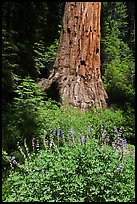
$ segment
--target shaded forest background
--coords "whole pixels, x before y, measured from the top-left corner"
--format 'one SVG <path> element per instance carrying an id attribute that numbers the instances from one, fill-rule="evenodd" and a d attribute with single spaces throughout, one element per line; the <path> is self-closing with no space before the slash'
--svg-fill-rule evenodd
<path id="1" fill-rule="evenodd" d="M 56 100 L 52 92 L 42 93 L 37 87 L 36 82 L 41 78 L 47 78 L 51 72 L 56 55 L 59 42 L 59 38 L 62 25 L 62 19 L 64 11 L 65 2 L 13 2 L 3 2 L 2 9 L 2 106 L 3 128 L 3 147 L 8 151 L 13 150 L 17 141 L 26 137 L 31 139 L 34 135 L 43 134 L 39 132 L 42 125 L 36 120 L 39 115 L 37 111 L 49 98 Z M 134 123 L 135 93 L 135 10 L 134 2 L 102 2 L 101 17 L 101 70 L 103 82 L 109 98 L 107 102 L 109 107 L 120 108 L 124 113 L 129 126 L 131 135 L 129 141 L 134 141 Z"/>

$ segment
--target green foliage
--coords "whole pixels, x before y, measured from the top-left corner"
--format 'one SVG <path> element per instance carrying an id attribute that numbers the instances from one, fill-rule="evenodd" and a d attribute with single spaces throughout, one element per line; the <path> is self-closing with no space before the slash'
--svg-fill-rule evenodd
<path id="1" fill-rule="evenodd" d="M 25 138 L 31 138 L 36 135 L 38 136 L 39 126 L 39 112 L 38 114 L 39 107 L 42 102 L 42 100 L 44 97 L 37 86 L 34 80 L 33 80 L 29 77 L 28 77 L 23 80 L 21 80 L 20 85 L 19 85 L 17 90 L 16 91 L 17 97 L 15 97 L 13 102 L 11 106 L 10 104 L 8 111 L 3 115 L 3 144 L 4 148 L 9 149 L 14 149 L 15 144 L 19 141 L 21 140 L 21 141 Z"/>
<path id="2" fill-rule="evenodd" d="M 82 113 L 78 108 L 74 109 L 70 107 L 60 107 L 60 104 L 47 98 L 39 89 L 34 81 L 38 76 L 43 77 L 47 77 L 50 72 L 56 56 L 58 44 L 58 39 L 61 27 L 57 29 L 61 22 L 61 2 L 55 3 L 42 2 L 38 3 L 33 2 L 29 3 L 3 2 L 4 5 L 2 11 L 3 22 L 2 29 L 2 80 L 3 102 L 4 106 L 2 114 L 2 128 L 3 134 L 2 141 L 3 145 L 2 154 L 3 186 L 3 201 L 8 202 L 27 201 L 59 201 L 64 202 L 68 201 L 89 202 L 97 201 L 106 202 L 110 201 L 119 202 L 134 201 L 134 162 L 129 156 L 125 156 L 123 172 L 114 174 L 114 170 L 120 165 L 120 153 L 116 152 L 108 145 L 115 141 L 117 135 L 114 128 L 118 128 L 119 132 L 130 142 L 134 142 L 135 136 L 135 118 L 134 109 L 130 109 L 134 101 L 135 89 L 134 91 L 135 82 L 134 59 L 131 51 L 126 43 L 127 20 L 125 2 L 103 2 L 102 11 L 104 15 L 104 24 L 102 27 L 102 41 L 103 49 L 100 50 L 103 54 L 102 61 L 104 83 L 111 102 L 127 105 L 123 111 L 116 108 L 109 108 L 105 110 L 95 109 Z M 14 155 L 18 161 L 21 161 L 9 171 L 9 158 Z M 39 149 L 39 144 L 46 140 L 51 148 L 44 145 L 46 149 L 41 148 L 40 154 L 35 154 Z M 133 42 L 129 43 L 133 49 L 134 42 L 134 33 L 132 33 Z M 80 144 L 82 138 L 90 141 L 86 143 Z M 30 158 L 25 140 L 26 139 L 31 154 Z M 134 150 L 130 147 L 131 155 Z M 50 142 L 54 138 L 54 145 Z M 62 139 L 64 136 L 65 145 Z"/>
<path id="3" fill-rule="evenodd" d="M 3 181 L 8 177 L 9 173 L 9 162 L 10 158 L 7 152 L 2 148 L 2 177 Z"/>
<path id="4" fill-rule="evenodd" d="M 43 42 L 38 42 L 40 43 L 34 43 L 34 49 L 35 57 L 34 62 L 35 60 L 35 66 L 39 73 L 40 73 L 40 70 L 44 68 L 45 68 L 45 62 L 46 64 L 45 55 L 45 48 Z"/>
<path id="5" fill-rule="evenodd" d="M 127 12 L 128 18 L 127 16 L 128 26 L 128 33 L 127 38 L 126 38 L 129 45 L 132 50 L 132 51 L 134 55 L 135 58 L 135 2 L 126 2 L 127 6 Z"/>
<path id="6" fill-rule="evenodd" d="M 50 63 L 52 62 L 52 64 L 55 60 L 57 52 L 58 44 L 59 44 L 59 40 L 57 39 L 54 40 L 56 41 L 47 48 L 47 52 L 45 53 L 45 57 L 47 62 Z"/>
<path id="7" fill-rule="evenodd" d="M 112 108 L 104 110 L 98 109 L 94 109 L 90 111 L 83 113 L 78 109 L 74 109 L 70 107 L 66 107 L 62 109 L 57 108 L 56 107 L 54 111 L 53 109 L 42 110 L 41 115 L 43 119 L 42 120 L 45 125 L 45 131 L 46 129 L 48 136 L 51 131 L 51 130 L 59 128 L 67 135 L 70 130 L 74 130 L 74 135 L 77 136 L 80 134 L 83 135 L 87 135 L 93 138 L 99 139 L 105 130 L 106 137 L 107 136 L 111 139 L 115 138 L 114 128 L 116 127 L 122 131 L 122 136 L 128 140 L 134 140 L 135 136 L 135 127 L 133 121 L 134 113 L 131 111 L 127 121 L 127 114 L 125 113 L 121 110 Z"/>
<path id="8" fill-rule="evenodd" d="M 60 108 L 58 103 L 54 101 L 50 100 L 44 101 L 44 96 L 42 96 L 40 91 L 32 79 L 24 79 L 18 88 L 17 92 L 19 97 L 15 99 L 13 104 L 6 113 L 3 117 L 3 145 L 6 150 L 11 149 L 15 150 L 16 142 L 22 142 L 25 138 L 29 140 L 34 137 L 39 138 L 41 142 L 45 136 L 48 140 L 54 129 L 59 129 L 65 133 L 66 139 L 70 137 L 69 132 L 74 132 L 74 135 L 79 139 L 80 135 L 86 135 L 90 137 L 90 138 L 99 139 L 101 138 L 102 134 L 105 134 L 108 140 L 113 140 L 115 137 L 115 133 L 114 128 L 116 127 L 122 131 L 122 136 L 129 141 L 134 142 L 135 134 L 134 115 L 134 111 L 131 109 L 129 109 L 128 114 L 125 112 L 119 109 L 112 108 L 104 110 L 98 109 L 93 109 L 84 113 L 77 108 L 75 110 L 71 107 L 68 106 Z"/>
<path id="9" fill-rule="evenodd" d="M 13 99 L 16 101 L 22 101 L 22 103 L 26 103 L 27 101 L 28 100 L 32 102 L 37 102 L 42 100 L 43 99 L 42 97 L 42 93 L 38 87 L 37 86 L 34 80 L 29 77 L 24 78 L 26 79 L 21 80 L 21 82 L 19 86 L 18 86 L 16 91 L 15 92 L 17 93 L 17 97 Z"/>
<path id="10" fill-rule="evenodd" d="M 42 75 L 47 77 L 49 73 L 51 68 L 51 64 L 53 63 L 55 56 L 57 45 L 57 40 L 59 37 L 58 27 L 61 23 L 61 19 L 63 14 L 61 10 L 64 4 L 60 2 L 56 3 L 40 2 L 39 3 L 33 2 L 23 2 L 19 3 L 15 2 L 3 2 L 2 9 L 2 88 L 3 94 L 2 98 L 3 106 L 3 111 L 7 111 L 6 110 L 9 104 L 7 103 L 11 103 L 15 95 L 14 89 L 15 90 L 17 89 L 19 79 L 24 79 L 28 74 L 31 78 L 36 80 L 36 78 Z M 44 75 L 44 71 L 49 72 Z M 52 21 L 52 26 L 50 25 Z"/>
<path id="11" fill-rule="evenodd" d="M 100 146 L 96 140 L 92 140 L 82 144 L 78 143 L 74 146 L 66 143 L 64 146 L 60 147 L 55 146 L 41 151 L 36 155 L 32 154 L 30 160 L 24 164 L 20 165 L 18 162 L 17 168 L 12 170 L 7 180 L 3 184 L 3 202 L 34 202 L 36 201 L 47 202 L 107 202 L 111 201 L 116 202 L 131 202 L 135 201 L 134 176 L 134 160 L 129 156 L 125 156 L 123 172 L 114 172 L 120 164 L 120 153 L 116 152 L 112 147 L 106 145 Z"/>
<path id="12" fill-rule="evenodd" d="M 127 140 L 133 144 L 135 143 L 135 109 L 130 107 L 130 105 L 128 105 L 126 109 L 127 110 L 123 112 L 123 116 L 125 119 L 124 126 L 123 130 L 126 138 L 127 138 Z"/>
<path id="13" fill-rule="evenodd" d="M 47 69 L 47 73 L 49 73 L 52 65 L 53 65 L 53 64 L 55 60 L 58 46 L 58 41 L 60 41 L 56 39 L 55 42 L 48 47 L 45 47 L 43 42 L 42 41 L 35 43 L 34 44 L 35 62 L 35 66 L 39 73 L 39 74 L 42 73 L 43 69 Z"/>
<path id="14" fill-rule="evenodd" d="M 102 37 L 101 41 L 102 47 L 102 59 L 103 79 L 105 87 L 109 97 L 110 103 L 114 103 L 120 105 L 125 105 L 125 102 L 129 102 L 132 106 L 134 105 L 135 91 L 135 64 L 133 56 L 133 54 L 125 40 L 127 28 L 127 16 L 126 14 L 127 10 L 125 2 L 106 2 L 102 4 L 102 14 L 104 18 L 102 24 Z"/>
<path id="15" fill-rule="evenodd" d="M 16 61 L 17 54 L 18 50 L 18 48 L 14 42 L 12 40 L 11 35 L 16 33 L 13 32 L 13 30 L 9 36 L 5 29 L 2 29 L 2 64 L 2 90 L 3 94 L 2 96 L 3 104 L 4 106 L 6 102 L 9 97 L 9 94 L 10 96 L 12 92 L 13 93 L 16 83 L 18 79 L 18 78 L 15 80 L 16 73 L 19 67 L 19 66 Z"/>

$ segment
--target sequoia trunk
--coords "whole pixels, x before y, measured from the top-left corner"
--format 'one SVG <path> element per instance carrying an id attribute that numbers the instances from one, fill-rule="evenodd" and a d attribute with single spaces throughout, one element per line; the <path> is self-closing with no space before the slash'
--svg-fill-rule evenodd
<path id="1" fill-rule="evenodd" d="M 53 72 L 43 85 L 44 89 L 47 89 L 51 87 L 54 82 L 58 88 L 60 99 L 62 103 L 66 102 L 66 101 L 74 106 L 78 106 L 84 110 L 93 106 L 100 107 L 106 107 L 106 101 L 107 95 L 103 87 L 101 78 L 100 67 L 100 16 L 101 2 L 66 2 L 64 15 L 63 20 L 63 27 L 61 33 L 60 40 L 60 44 L 58 50 L 57 56 L 53 68 Z"/>

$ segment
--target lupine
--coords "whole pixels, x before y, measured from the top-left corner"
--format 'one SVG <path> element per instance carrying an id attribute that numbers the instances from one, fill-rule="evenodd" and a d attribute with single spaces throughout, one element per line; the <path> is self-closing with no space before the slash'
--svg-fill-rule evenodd
<path id="1" fill-rule="evenodd" d="M 126 139 L 121 139 L 121 143 L 120 144 L 121 148 L 126 150 L 127 151 L 128 151 L 128 147 Z"/>
<path id="2" fill-rule="evenodd" d="M 53 144 L 53 134 L 51 132 L 50 137 L 50 148 Z"/>
<path id="3" fill-rule="evenodd" d="M 59 137 L 61 132 L 60 128 L 58 128 L 57 131 L 57 137 Z"/>
<path id="4" fill-rule="evenodd" d="M 82 136 L 80 138 L 80 143 L 83 144 L 85 140 L 85 138 L 86 137 Z"/>
<path id="5" fill-rule="evenodd" d="M 48 147 L 48 145 L 49 141 L 47 139 L 46 141 L 44 137 L 43 139 L 43 143 L 46 150 Z"/>
<path id="6" fill-rule="evenodd" d="M 59 144 L 59 138 L 61 131 L 59 127 L 57 130 L 56 137 L 57 135 L 58 146 Z"/>
<path id="7" fill-rule="evenodd" d="M 26 137 L 24 140 L 24 144 L 27 154 L 28 158 L 30 158 L 30 156 L 28 148 L 26 142 Z"/>
<path id="8" fill-rule="evenodd" d="M 122 148 L 126 147 L 125 148 L 127 149 L 127 143 L 126 139 L 121 138 L 121 134 L 123 133 L 119 133 L 121 132 L 116 129 L 118 128 L 114 128 L 114 129 L 118 136 L 117 139 L 117 145 L 118 145 Z"/>
<path id="9" fill-rule="evenodd" d="M 114 172 L 121 172 L 123 170 L 124 166 L 124 165 L 121 164 Z"/>
<path id="10" fill-rule="evenodd" d="M 119 139 L 121 136 L 120 130 L 119 132 L 117 128 L 114 128 L 115 131 L 118 136 Z"/>
<path id="11" fill-rule="evenodd" d="M 20 165 L 16 160 L 14 156 L 12 156 L 10 160 L 10 164 L 12 168 L 12 164 L 16 165 L 20 168 L 28 172 L 31 172 L 31 170 L 29 170 L 29 169 L 25 167 Z"/>
<path id="12" fill-rule="evenodd" d="M 41 171 L 41 174 L 44 174 L 45 172 L 45 170 L 43 168 Z"/>
<path id="13" fill-rule="evenodd" d="M 68 133 L 71 137 L 72 136 L 74 135 L 74 131 L 73 128 L 69 130 Z"/>
<path id="14" fill-rule="evenodd" d="M 64 131 L 61 132 L 62 138 L 62 142 L 65 143 L 65 140 Z"/>
<path id="15" fill-rule="evenodd" d="M 118 136 L 115 143 L 114 141 L 112 144 L 112 146 L 116 149 L 114 150 L 119 149 L 117 150 L 121 151 L 121 155 L 120 159 L 122 162 L 122 164 L 113 172 L 121 172 L 123 170 L 124 166 L 124 157 L 123 152 L 124 154 L 124 147 L 127 151 L 128 149 L 128 147 L 126 139 L 121 138 L 122 133 L 121 135 L 120 131 L 117 130 L 117 128 L 114 128 L 114 129 Z M 120 147 L 120 149 L 117 148 Z"/>
<path id="16" fill-rule="evenodd" d="M 115 126 L 114 131 L 118 134 L 119 134 L 118 130 Z"/>
<path id="17" fill-rule="evenodd" d="M 121 147 L 125 147 L 127 144 L 127 143 L 126 139 L 121 139 L 120 147 L 121 145 Z"/>
<path id="18" fill-rule="evenodd" d="M 40 149 L 39 148 L 39 141 L 37 140 L 36 145 L 36 149 L 38 153 Z"/>
<path id="19" fill-rule="evenodd" d="M 114 142 L 113 140 L 112 145 L 116 150 L 116 147 L 118 144 L 120 148 L 121 146 L 120 152 L 121 150 L 121 156 L 122 164 L 113 172 L 121 172 L 123 170 L 124 166 L 123 153 L 123 149 L 126 148 L 127 148 L 127 143 L 126 139 L 122 139 L 121 136 L 121 132 L 120 134 L 116 127 L 115 129 L 114 129 L 118 136 L 116 141 Z M 50 140 L 45 140 L 45 137 L 43 141 L 46 148 L 50 146 L 50 148 L 52 144 L 55 145 L 53 141 L 53 135 L 55 134 L 57 136 L 58 140 L 58 145 L 59 143 L 59 137 L 61 134 L 62 138 L 62 142 L 65 143 L 65 140 L 64 131 L 59 128 L 56 130 L 55 128 L 53 133 L 52 131 L 52 134 L 50 134 Z M 79 135 L 80 143 L 83 144 L 83 143 L 88 141 L 89 138 L 84 136 L 83 134 L 78 133 Z M 76 138 L 74 136 L 74 131 L 72 127 L 68 132 L 74 144 L 76 143 Z M 28 169 L 20 166 L 17 162 L 14 156 L 12 158 L 11 156 L 10 163 L 19 166 L 20 168 L 24 168 L 25 170 L 29 171 Z M 102 139 L 107 139 L 106 134 L 107 136 L 106 128 L 106 126 L 104 130 L 102 133 Z M 19 141 L 17 144 L 19 149 L 23 155 L 26 161 L 26 157 L 19 144 Z M 39 153 L 39 142 L 40 141 L 36 140 L 36 149 Z M 28 149 L 26 143 L 26 138 L 24 141 L 24 145 L 26 149 L 26 150 L 28 154 Z M 45 172 L 45 170 L 43 168 L 41 171 L 41 174 L 44 174 Z M 34 137 L 32 140 L 32 146 L 34 146 Z M 87 131 L 90 131 L 88 128 Z M 49 143 L 50 141 L 50 145 Z"/>
<path id="20" fill-rule="evenodd" d="M 21 147 L 19 143 L 20 142 L 17 142 L 17 146 L 23 156 L 25 161 L 27 161 L 27 160 L 26 156 Z"/>
<path id="21" fill-rule="evenodd" d="M 69 134 L 71 138 L 73 143 L 75 144 L 74 131 L 73 129 L 72 129 L 68 131 L 68 135 Z"/>
<path id="22" fill-rule="evenodd" d="M 17 162 L 14 156 L 12 156 L 10 160 L 11 162 L 12 163 L 16 165 L 17 163 Z"/>

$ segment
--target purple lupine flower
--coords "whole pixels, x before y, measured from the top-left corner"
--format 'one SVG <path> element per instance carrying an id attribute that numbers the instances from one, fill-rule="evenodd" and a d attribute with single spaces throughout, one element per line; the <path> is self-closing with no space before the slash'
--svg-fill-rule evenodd
<path id="1" fill-rule="evenodd" d="M 17 164 L 17 161 L 15 160 L 12 161 L 13 164 Z"/>
<path id="2" fill-rule="evenodd" d="M 60 128 L 58 128 L 57 131 L 57 137 L 59 137 L 61 132 Z"/>
<path id="3" fill-rule="evenodd" d="M 118 136 L 118 139 L 120 139 L 121 135 L 120 130 L 119 132 L 117 128 L 114 128 L 114 130 Z"/>
<path id="4" fill-rule="evenodd" d="M 117 172 L 118 170 L 119 172 L 123 170 L 124 166 L 125 165 L 121 165 L 117 168 Z"/>
<path id="5" fill-rule="evenodd" d="M 61 134 L 62 136 L 62 140 L 64 144 L 65 141 L 64 130 L 63 132 L 62 130 Z"/>
<path id="6" fill-rule="evenodd" d="M 68 130 L 68 134 L 71 136 L 73 132 L 71 131 L 73 130 Z"/>
<path id="7" fill-rule="evenodd" d="M 127 151 L 128 151 L 128 147 L 126 139 L 122 139 L 120 144 L 121 148 L 125 148 L 126 150 Z"/>
<path id="8" fill-rule="evenodd" d="M 41 171 L 41 174 L 44 174 L 45 172 L 45 170 L 43 168 Z"/>
<path id="9" fill-rule="evenodd" d="M 114 128 L 114 131 L 118 134 L 119 133 L 117 128 Z"/>
<path id="10" fill-rule="evenodd" d="M 120 139 L 120 146 L 123 148 L 127 143 L 125 139 Z"/>
<path id="11" fill-rule="evenodd" d="M 124 139 L 124 146 L 127 151 L 128 151 L 128 146 L 127 141 L 128 140 Z"/>
<path id="12" fill-rule="evenodd" d="M 74 134 L 74 130 L 72 129 L 71 128 L 68 132 L 68 133 L 70 136 L 73 142 L 74 143 L 75 143 Z"/>
<path id="13" fill-rule="evenodd" d="M 60 136 L 61 131 L 59 127 L 57 130 L 57 136 Z"/>
<path id="14" fill-rule="evenodd" d="M 17 164 L 17 162 L 14 156 L 11 157 L 11 161 L 13 164 Z"/>
<path id="15" fill-rule="evenodd" d="M 56 132 L 57 139 L 58 141 L 58 145 L 59 143 L 59 137 L 61 133 L 60 127 L 59 127 Z"/>
<path id="16" fill-rule="evenodd" d="M 13 155 L 11 158 L 11 161 L 15 160 L 15 157 Z"/>
<path id="17" fill-rule="evenodd" d="M 123 145 L 127 145 L 127 143 L 126 139 L 123 139 L 122 143 L 123 141 Z"/>
<path id="18" fill-rule="evenodd" d="M 47 140 L 45 140 L 45 144 L 47 148 L 48 146 L 49 141 Z"/>
<path id="19" fill-rule="evenodd" d="M 38 153 L 40 149 L 39 148 L 39 141 L 37 139 L 36 148 L 36 149 Z"/>
<path id="20" fill-rule="evenodd" d="M 83 136 L 81 136 L 80 139 L 81 144 L 85 141 L 85 137 Z"/>

